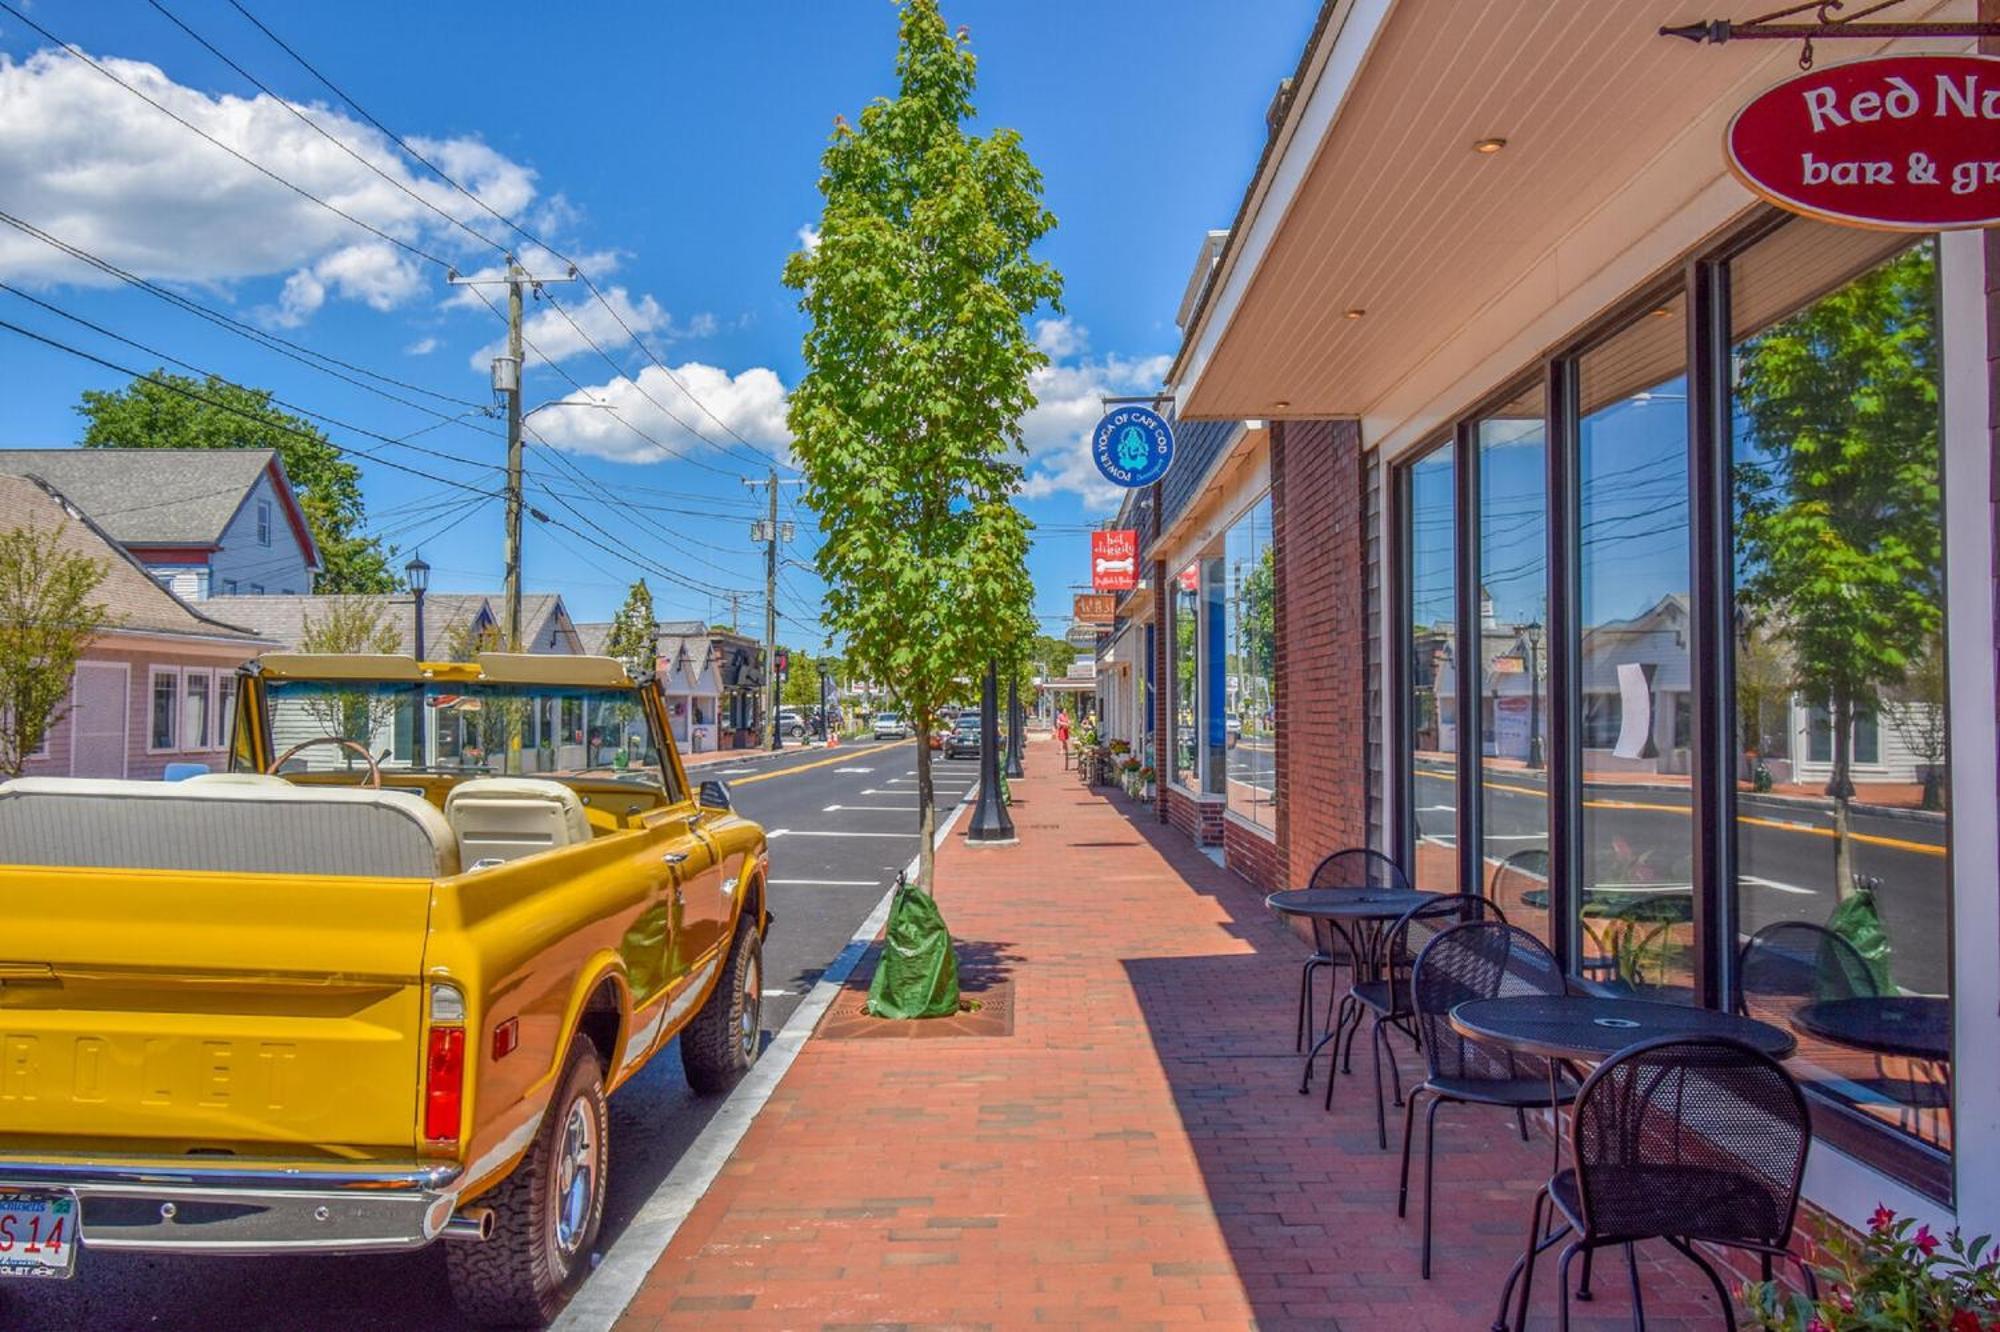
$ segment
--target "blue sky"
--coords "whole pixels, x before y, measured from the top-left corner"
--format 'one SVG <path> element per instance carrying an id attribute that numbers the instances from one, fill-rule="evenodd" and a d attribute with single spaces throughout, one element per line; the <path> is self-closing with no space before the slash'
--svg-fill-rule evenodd
<path id="1" fill-rule="evenodd" d="M 616 362 L 604 362 L 547 306 L 530 311 L 530 337 L 558 363 L 529 370 L 530 403 L 575 395 L 566 373 L 658 442 L 648 443 L 606 412 L 550 410 L 533 419 L 561 458 L 529 452 L 530 501 L 568 529 L 528 524 L 527 584 L 562 592 L 578 619 L 609 618 L 632 577 L 647 575 L 662 614 L 728 619 L 727 590 L 761 587 L 761 555 L 747 541 L 753 449 L 782 450 L 783 389 L 798 380 L 801 321 L 778 273 L 818 211 L 816 159 L 834 119 L 891 90 L 896 9 L 886 0 L 708 6 L 243 3 L 383 123 L 584 267 L 679 380 L 668 380 L 575 285 L 550 290 Z M 1308 35 L 1316 0 L 1098 0 L 1085 4 L 958 0 L 945 15 L 968 26 L 980 62 L 981 125 L 1017 128 L 1042 170 L 1059 227 L 1043 250 L 1068 278 L 1064 316 L 1037 329 L 1056 358 L 1028 432 L 1037 608 L 1058 632 L 1088 556 L 1081 527 L 1110 511 L 1080 445 L 1101 393 L 1152 390 L 1179 337 L 1171 321 L 1204 230 L 1228 225 L 1263 141 L 1263 111 Z M 315 350 L 469 403 L 488 401 L 484 356 L 502 330 L 494 315 L 445 285 L 442 272 L 272 184 L 0 12 L 0 208 L 146 278 Z M 36 0 L 26 14 L 255 160 L 470 274 L 498 257 L 337 151 L 143 0 Z M 357 427 L 426 447 L 442 459 L 329 426 L 330 435 L 479 490 L 494 485 L 503 449 L 490 421 L 450 422 L 348 385 L 80 267 L 31 238 L 0 226 L 0 279 L 134 340 Z M 420 542 L 438 590 L 498 590 L 500 506 L 468 491 L 364 462 L 371 526 L 405 549 Z M 473 205 L 406 161 L 224 0 L 163 0 L 169 10 L 239 65 L 445 211 L 482 220 Z M 80 391 L 119 386 L 124 377 L 0 329 L 0 446 L 46 446 L 75 440 Z M 0 317 L 136 369 L 161 360 L 0 291 Z M 814 643 L 818 581 L 788 566 L 779 602 L 788 642 Z M 815 535 L 805 514 L 791 557 L 808 565 Z M 761 599 L 740 600 L 744 625 L 761 624 Z M 449 416 L 463 407 L 391 389 Z M 664 567 L 699 586 L 680 587 L 645 566 Z"/>

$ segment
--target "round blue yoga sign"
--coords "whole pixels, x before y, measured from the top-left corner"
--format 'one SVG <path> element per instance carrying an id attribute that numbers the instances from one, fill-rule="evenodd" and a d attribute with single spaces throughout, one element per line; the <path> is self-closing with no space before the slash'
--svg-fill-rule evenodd
<path id="1" fill-rule="evenodd" d="M 1168 470 L 1173 458 L 1174 440 L 1171 426 L 1155 412 L 1142 406 L 1121 406 L 1108 413 L 1099 421 L 1092 434 L 1092 453 L 1098 470 L 1110 482 L 1124 488 L 1138 488 L 1157 482 Z"/>

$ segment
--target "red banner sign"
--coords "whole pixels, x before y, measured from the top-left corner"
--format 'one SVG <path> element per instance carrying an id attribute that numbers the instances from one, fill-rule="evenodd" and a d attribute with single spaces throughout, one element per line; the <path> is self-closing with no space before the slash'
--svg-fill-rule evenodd
<path id="1" fill-rule="evenodd" d="M 1873 58 L 1807 72 L 1775 86 L 1740 109 L 1726 133 L 1729 166 L 1750 189 L 1787 210 L 1837 223 L 1881 229 L 1923 231 L 2000 225 L 2000 58 L 1963 55 L 1904 55 Z"/>
<path id="2" fill-rule="evenodd" d="M 1138 584 L 1138 532 L 1130 529 L 1097 530 L 1091 533 L 1092 586 L 1098 592 L 1113 592 L 1133 590 Z"/>

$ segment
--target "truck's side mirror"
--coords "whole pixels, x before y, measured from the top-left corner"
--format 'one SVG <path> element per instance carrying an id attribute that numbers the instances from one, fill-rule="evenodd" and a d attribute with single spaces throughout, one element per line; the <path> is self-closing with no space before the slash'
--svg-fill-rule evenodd
<path id="1" fill-rule="evenodd" d="M 710 779 L 700 782 L 697 794 L 697 804 L 704 809 L 729 812 L 733 807 L 733 801 L 727 784 L 719 779 Z"/>

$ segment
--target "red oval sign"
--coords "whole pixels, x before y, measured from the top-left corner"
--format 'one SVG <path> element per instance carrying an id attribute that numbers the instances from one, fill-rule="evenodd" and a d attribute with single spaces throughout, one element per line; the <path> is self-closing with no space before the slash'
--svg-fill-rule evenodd
<path id="1" fill-rule="evenodd" d="M 1771 88 L 1743 107 L 1731 121 L 1726 138 L 1730 167 L 1751 190 L 1788 210 L 1834 222 L 1875 228 L 1924 231 L 2000 225 L 2000 58 L 1958 55 L 1904 55 L 1873 58 L 1808 72 Z"/>

